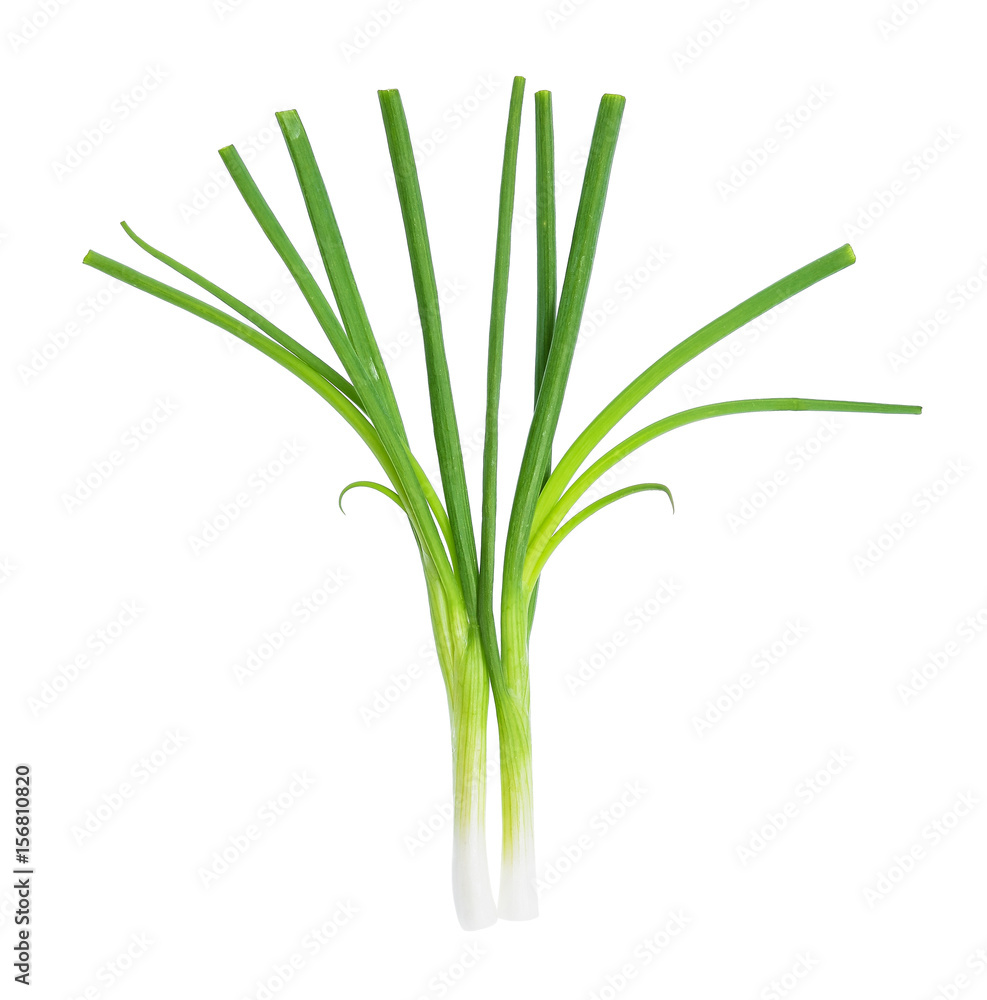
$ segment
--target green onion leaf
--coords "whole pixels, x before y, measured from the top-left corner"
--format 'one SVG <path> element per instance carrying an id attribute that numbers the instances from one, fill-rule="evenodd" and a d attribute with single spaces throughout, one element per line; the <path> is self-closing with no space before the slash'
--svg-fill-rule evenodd
<path id="1" fill-rule="evenodd" d="M 320 394 L 360 435 L 389 475 L 393 476 L 394 468 L 373 426 L 356 406 L 333 385 L 301 359 L 279 344 L 219 309 L 204 301 L 94 251 L 88 251 L 82 262 L 110 276 L 185 310 L 229 332 L 268 356 L 290 371 Z"/>
<path id="2" fill-rule="evenodd" d="M 481 541 L 478 593 L 478 619 L 487 667 L 493 678 L 499 675 L 500 659 L 493 605 L 493 596 L 496 550 L 497 469 L 499 430 L 499 406 L 503 360 L 504 335 L 516 181 L 516 172 L 522 105 L 525 80 L 519 76 L 514 79 L 509 110 L 502 171 L 496 243 L 487 364 L 487 388 L 483 458 Z"/>
<path id="3" fill-rule="evenodd" d="M 342 488 L 338 503 L 355 487 L 371 488 L 406 512 L 422 563 L 436 653 L 447 694 L 453 754 L 453 896 L 461 925 L 469 931 L 490 925 L 498 917 L 527 920 L 537 914 L 529 664 L 530 635 L 541 572 L 562 541 L 587 519 L 625 497 L 648 491 L 673 495 L 662 483 L 640 483 L 611 492 L 566 518 L 588 489 L 627 455 L 669 431 L 708 418 L 732 414 L 784 410 L 918 414 L 920 406 L 785 397 L 712 403 L 668 415 L 635 432 L 592 462 L 591 454 L 623 417 L 675 371 L 732 332 L 811 285 L 853 263 L 853 252 L 847 244 L 766 287 L 673 347 L 624 388 L 590 422 L 552 469 L 553 446 L 587 297 L 625 98 L 605 94 L 598 109 L 562 285 L 558 287 L 554 129 L 551 93 L 535 93 L 536 285 L 534 404 L 511 509 L 504 557 L 499 638 L 494 606 L 500 401 L 519 141 L 525 80 L 515 77 L 510 98 L 501 177 L 487 353 L 486 403 L 479 560 L 443 335 L 435 275 L 413 147 L 400 95 L 393 89 L 378 92 L 403 223 L 423 335 L 430 406 L 444 498 L 440 499 L 410 447 L 401 413 L 347 255 L 322 174 L 300 117 L 293 109 L 277 115 L 332 292 L 332 303 L 291 241 L 233 146 L 219 152 L 249 210 L 293 277 L 339 360 L 341 373 L 243 301 L 123 228 L 146 251 L 240 316 L 90 250 L 84 263 L 187 311 L 240 338 L 291 372 L 328 402 L 360 436 L 383 469 L 385 481 L 358 480 Z M 495 701 L 499 742 L 503 841 L 499 903 L 494 905 L 487 864 L 485 820 L 487 722 L 491 687 Z"/>
<path id="4" fill-rule="evenodd" d="M 921 414 L 921 406 L 783 397 L 775 398 L 737 400 L 704 405 L 679 412 L 663 418 L 645 427 L 616 445 L 597 460 L 580 476 L 557 502 L 533 534 L 529 548 L 529 559 L 537 560 L 542 550 L 565 515 L 585 492 L 603 475 L 629 454 L 659 436 L 679 427 L 713 417 L 743 413 L 790 410 L 799 411 L 827 411 L 899 414 Z"/>
<path id="5" fill-rule="evenodd" d="M 354 386 L 341 374 L 312 352 L 299 343 L 253 308 L 196 272 L 151 245 L 136 235 L 126 222 L 121 222 L 122 227 L 130 238 L 152 256 L 166 264 L 213 295 L 305 362 L 330 382 L 357 405 L 364 409 Z"/>
<path id="6" fill-rule="evenodd" d="M 555 503 L 584 460 L 616 423 L 663 381 L 689 361 L 737 329 L 808 287 L 854 263 L 855 257 L 850 245 L 846 244 L 793 272 L 742 302 L 688 337 L 663 355 L 616 396 L 590 423 L 565 453 L 552 473 L 539 500 L 533 521 L 536 527 Z"/>
<path id="7" fill-rule="evenodd" d="M 383 400 L 380 380 L 372 376 L 362 361 L 321 289 L 264 198 L 235 148 L 229 145 L 220 150 L 220 154 L 245 202 L 270 242 L 289 270 L 355 386 L 390 458 L 401 484 L 399 492 L 408 504 L 409 516 L 422 544 L 437 564 L 448 563 L 448 557 L 436 526 L 432 509 L 428 503 L 416 472 L 396 407 Z"/>
<path id="8" fill-rule="evenodd" d="M 535 370 L 534 395 L 536 402 L 542 384 L 551 346 L 556 318 L 557 296 L 556 221 L 554 132 L 551 91 L 540 91 L 535 93 L 536 187 L 536 225 L 537 279 Z"/>
<path id="9" fill-rule="evenodd" d="M 404 511 L 406 512 L 406 508 L 397 493 L 383 485 L 373 481 L 354 481 L 346 486 L 339 495 L 338 502 L 340 511 L 345 514 L 342 503 L 343 496 L 352 489 L 360 487 L 372 489 L 388 497 Z"/>
<path id="10" fill-rule="evenodd" d="M 674 514 L 674 501 L 668 487 L 658 483 L 645 483 L 622 488 L 599 499 L 575 515 L 558 528 L 540 552 L 530 569 L 526 569 L 524 586 L 527 591 L 533 589 L 545 565 L 560 543 L 576 527 L 598 511 L 627 496 L 646 491 L 661 491 L 668 495 Z"/>
<path id="11" fill-rule="evenodd" d="M 400 94 L 395 90 L 383 90 L 378 92 L 386 136 L 403 219 L 424 343 L 433 428 L 447 510 L 450 520 L 465 603 L 473 616 L 476 612 L 478 567 L 475 538 L 466 484 L 463 459 L 442 332 L 438 294 L 413 148 Z"/>
<path id="12" fill-rule="evenodd" d="M 404 436 L 404 429 L 390 380 L 367 316 L 349 261 L 322 176 L 305 129 L 296 111 L 290 110 L 276 113 L 296 173 L 326 272 L 348 336 L 371 382 L 387 408 L 393 421 Z"/>
<path id="13" fill-rule="evenodd" d="M 568 260 L 544 376 L 535 407 L 519 473 L 509 524 L 504 566 L 504 592 L 506 598 L 520 584 L 524 559 L 536 503 L 550 456 L 590 281 L 615 148 L 625 101 L 619 95 L 605 95 L 601 100 L 587 162 Z M 504 644 L 516 641 L 517 628 L 504 626 Z M 513 597 L 508 603 L 511 609 L 517 610 Z"/>

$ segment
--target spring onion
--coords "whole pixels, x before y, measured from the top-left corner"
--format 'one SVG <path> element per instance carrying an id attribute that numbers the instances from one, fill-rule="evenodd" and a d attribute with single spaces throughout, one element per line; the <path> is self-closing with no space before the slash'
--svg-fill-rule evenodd
<path id="1" fill-rule="evenodd" d="M 724 415 L 775 410 L 802 410 L 918 414 L 919 406 L 795 398 L 744 399 L 695 407 L 665 417 L 628 436 L 593 460 L 592 454 L 618 423 L 664 380 L 715 343 L 792 296 L 855 262 L 847 244 L 774 282 L 671 348 L 616 395 L 553 463 L 553 445 L 585 305 L 625 99 L 605 94 L 599 105 L 564 275 L 559 286 L 557 267 L 554 138 L 551 94 L 535 94 L 536 288 L 534 407 L 510 509 L 498 610 L 495 604 L 498 424 L 517 163 L 524 85 L 518 76 L 511 93 L 502 167 L 488 342 L 485 431 L 478 547 L 444 343 L 434 268 L 412 143 L 399 92 L 379 91 L 379 100 L 406 238 L 422 331 L 434 440 L 440 468 L 439 489 L 432 484 L 412 450 L 390 378 L 361 297 L 318 164 L 298 113 L 286 110 L 277 116 L 333 296 L 330 301 L 261 193 L 234 147 L 219 152 L 249 211 L 286 266 L 326 336 L 341 372 L 238 298 L 122 227 L 134 242 L 225 308 L 90 250 L 84 263 L 198 316 L 255 347 L 316 391 L 360 436 L 380 466 L 386 483 L 359 479 L 341 492 L 364 486 L 384 494 L 406 514 L 422 561 L 432 627 L 451 716 L 454 799 L 453 896 L 459 921 L 466 930 L 488 926 L 498 918 L 525 919 L 536 916 L 529 669 L 529 642 L 540 576 L 559 545 L 577 526 L 613 503 L 641 491 L 671 492 L 664 484 L 649 482 L 618 489 L 571 514 L 585 493 L 618 462 L 650 441 L 684 424 Z M 492 691 L 499 739 L 502 815 L 502 855 L 499 900 L 494 904 L 485 844 L 486 748 L 489 699 Z"/>

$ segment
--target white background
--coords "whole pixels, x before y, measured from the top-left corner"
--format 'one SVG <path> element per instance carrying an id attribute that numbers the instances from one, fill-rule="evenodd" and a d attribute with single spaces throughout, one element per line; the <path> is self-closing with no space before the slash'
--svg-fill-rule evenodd
<path id="1" fill-rule="evenodd" d="M 962 623 L 985 611 L 983 392 L 986 253 L 983 8 L 971 0 L 651 3 L 628 0 L 481 5 L 425 0 L 381 2 L 34 2 L 4 8 L 1 264 L 4 281 L 2 497 L 3 786 L 23 760 L 35 771 L 35 989 L 42 998 L 266 995 L 426 997 L 476 997 L 931 997 L 963 975 L 957 996 L 985 996 L 987 977 L 971 955 L 986 943 L 985 805 L 953 807 L 986 796 L 982 626 Z M 116 225 L 124 217 L 138 233 L 257 305 L 317 350 L 322 337 L 223 171 L 214 149 L 234 141 L 300 247 L 315 249 L 273 112 L 295 106 L 309 127 L 378 339 L 396 355 L 391 372 L 425 465 L 432 449 L 412 287 L 375 90 L 399 86 L 421 155 L 421 181 L 439 282 L 451 289 L 445 332 L 476 507 L 486 334 L 500 162 L 511 77 L 527 76 L 505 367 L 501 506 L 508 504 L 530 408 L 533 331 L 532 92 L 554 90 L 558 163 L 560 260 L 571 233 L 584 152 L 602 92 L 628 96 L 588 308 L 557 441 L 566 444 L 617 390 L 679 339 L 768 283 L 849 240 L 859 262 L 689 365 L 640 406 L 622 432 L 697 402 L 778 394 L 923 404 L 922 417 L 765 413 L 691 425 L 644 450 L 616 481 L 662 480 L 674 491 L 676 514 L 660 494 L 638 495 L 582 527 L 546 570 L 533 637 L 532 680 L 540 918 L 464 934 L 451 906 L 448 722 L 414 547 L 395 509 L 375 493 L 350 493 L 344 519 L 335 500 L 345 483 L 377 474 L 363 446 L 319 398 L 270 362 L 203 323 L 80 265 L 89 247 L 170 280 Z M 234 668 L 285 622 L 296 626 L 290 640 L 244 683 Z M 190 541 L 244 490 L 251 503 L 198 555 Z M 201 874 L 254 823 L 263 835 L 206 887 Z M 92 645 L 128 601 L 140 612 L 99 656 Z M 90 664 L 48 704 L 36 702 L 79 652 Z M 651 962 L 641 956 L 675 913 L 685 927 Z M 762 673 L 758 651 L 784 639 L 790 621 L 802 634 Z M 487 818 L 495 880 L 500 839 L 496 776 Z M 0 888 L 4 955 L 12 953 L 11 890 Z M 335 918 L 338 930 L 316 954 L 305 935 Z M 737 852 L 766 826 L 770 841 L 745 861 Z M 721 696 L 724 716 L 700 733 L 697 722 Z M 737 702 L 725 691 L 746 671 L 754 682 Z M 919 694 L 903 687 L 923 664 L 931 678 Z M 95 475 L 91 496 L 71 503 L 78 479 Z M 292 607 L 329 596 L 304 623 Z M 271 826 L 264 803 L 293 800 Z M 903 877 L 896 861 L 916 847 L 920 858 Z M 124 458 L 107 477 L 97 471 L 114 449 Z"/>

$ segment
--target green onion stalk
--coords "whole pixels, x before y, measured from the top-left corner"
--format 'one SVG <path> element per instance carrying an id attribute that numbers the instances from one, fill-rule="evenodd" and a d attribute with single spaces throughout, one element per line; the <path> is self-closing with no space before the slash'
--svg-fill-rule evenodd
<path id="1" fill-rule="evenodd" d="M 498 606 L 495 584 L 497 566 L 498 426 L 517 163 L 525 80 L 517 76 L 511 91 L 502 167 L 488 337 L 485 432 L 478 546 L 448 366 L 430 243 L 411 138 L 400 95 L 395 89 L 378 94 L 404 229 L 422 331 L 434 442 L 440 469 L 439 489 L 429 480 L 411 446 L 390 378 L 356 283 L 319 166 L 297 111 L 277 114 L 332 294 L 330 301 L 270 207 L 234 146 L 219 152 L 249 211 L 293 278 L 326 337 L 341 371 L 225 289 L 146 242 L 124 223 L 124 230 L 143 250 L 211 297 L 207 300 L 90 250 L 84 263 L 208 321 L 259 350 L 318 393 L 361 438 L 380 467 L 386 482 L 364 479 L 348 484 L 339 496 L 358 486 L 377 490 L 405 513 L 422 562 L 434 638 L 448 702 L 453 762 L 453 900 L 462 927 L 472 930 L 492 924 L 497 918 L 528 919 L 537 915 L 529 665 L 529 643 L 541 575 L 551 555 L 576 527 L 612 503 L 642 491 L 671 493 L 666 485 L 651 481 L 624 487 L 574 511 L 588 490 L 625 456 L 673 429 L 711 417 L 776 410 L 800 410 L 918 414 L 919 406 L 786 397 L 736 400 L 696 407 L 661 418 L 592 457 L 621 420 L 665 379 L 718 341 L 785 300 L 855 262 L 851 247 L 844 245 L 769 285 L 671 348 L 615 396 L 554 461 L 552 450 L 589 287 L 625 98 L 607 94 L 600 101 L 564 274 L 558 276 L 553 112 L 551 93 L 542 90 L 534 96 L 537 300 L 534 321 L 534 407 L 510 508 Z M 487 858 L 485 825 L 488 712 L 492 692 L 499 744 L 502 816 L 502 849 L 499 900 L 494 904 Z"/>

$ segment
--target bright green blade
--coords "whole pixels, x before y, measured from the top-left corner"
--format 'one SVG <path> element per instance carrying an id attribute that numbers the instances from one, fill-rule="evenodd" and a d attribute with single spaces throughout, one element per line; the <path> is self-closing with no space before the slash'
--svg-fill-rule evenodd
<path id="1" fill-rule="evenodd" d="M 548 361 L 557 313 L 557 251 L 554 128 L 551 91 L 540 91 L 535 93 L 536 173 L 536 242 L 537 276 L 535 372 L 534 398 L 536 404 Z M 537 585 L 529 604 L 528 632 L 530 636 L 537 599 Z M 551 447 L 546 457 L 542 480 L 542 486 L 547 481 L 551 466 Z"/>
<path id="2" fill-rule="evenodd" d="M 544 377 L 535 407 L 520 469 L 509 525 L 504 568 L 505 594 L 519 585 L 535 506 L 549 458 L 587 295 L 615 148 L 625 99 L 616 95 L 605 95 L 601 101 L 588 157 L 568 261 Z"/>
<path id="3" fill-rule="evenodd" d="M 322 290 L 260 191 L 235 147 L 227 146 L 218 151 L 243 199 L 267 238 L 286 266 L 354 384 L 359 388 L 360 379 L 358 373 L 359 361 L 340 322 Z M 368 398 L 365 403 L 370 406 L 371 402 Z"/>
<path id="4" fill-rule="evenodd" d="M 737 329 L 812 285 L 852 264 L 856 259 L 850 246 L 846 244 L 793 272 L 742 302 L 682 341 L 663 355 L 616 396 L 583 431 L 562 457 L 552 473 L 539 501 L 534 520 L 536 530 L 592 450 L 625 415 L 663 381 L 689 361 Z"/>
<path id="5" fill-rule="evenodd" d="M 356 389 L 344 376 L 272 323 L 262 314 L 190 268 L 152 246 L 135 234 L 126 222 L 122 222 L 121 226 L 132 240 L 147 252 L 210 293 L 301 359 L 331 383 L 358 406 L 363 407 Z"/>
<path id="6" fill-rule="evenodd" d="M 568 489 L 532 535 L 529 551 L 536 558 L 566 514 L 578 500 L 600 477 L 629 454 L 657 437 L 679 427 L 705 419 L 732 414 L 773 411 L 828 411 L 897 414 L 920 414 L 922 407 L 910 405 L 782 397 L 775 398 L 735 400 L 696 407 L 667 416 L 645 427 L 612 448 L 591 465 Z"/>
<path id="7" fill-rule="evenodd" d="M 401 496 L 406 509 L 414 510 L 414 499 L 409 497 L 403 479 L 376 429 L 362 412 L 347 397 L 304 361 L 278 343 L 207 302 L 91 250 L 82 262 L 109 275 L 208 321 L 241 339 L 285 367 L 321 395 L 347 421 L 366 443 Z M 435 523 L 426 504 L 424 536 L 430 561 L 446 587 L 457 587 L 442 542 L 436 532 L 433 539 L 427 534 L 429 526 L 434 533 Z M 419 497 L 424 495 L 411 463 L 413 459 L 405 448 L 404 457 Z M 421 549 L 420 518 L 409 515 Z"/>
<path id="8" fill-rule="evenodd" d="M 406 512 L 406 509 L 399 495 L 389 488 L 379 483 L 372 481 L 354 481 L 346 486 L 341 492 L 338 499 L 339 510 L 345 514 L 342 504 L 342 500 L 346 493 L 355 488 L 368 488 L 376 491 L 389 498 L 400 507 L 402 511 Z"/>
<path id="9" fill-rule="evenodd" d="M 442 332 L 438 295 L 419 182 L 412 143 L 402 102 L 398 90 L 383 90 L 378 92 L 386 136 L 403 219 L 424 343 L 433 429 L 440 468 L 446 507 L 450 520 L 465 603 L 471 615 L 476 613 L 478 568 L 475 537 L 466 484 L 464 465 Z"/>
<path id="10" fill-rule="evenodd" d="M 394 467 L 373 426 L 356 406 L 333 385 L 301 359 L 276 342 L 212 305 L 204 301 L 94 251 L 89 251 L 82 262 L 110 276 L 185 310 L 231 333 L 277 362 L 309 385 L 333 406 L 367 444 L 390 478 L 395 479 Z"/>
<path id="11" fill-rule="evenodd" d="M 526 590 L 533 590 L 542 571 L 549 558 L 568 534 L 594 514 L 613 503 L 627 496 L 646 491 L 661 491 L 668 495 L 674 513 L 674 501 L 668 487 L 658 483 L 645 483 L 622 488 L 597 500 L 575 515 L 558 528 L 541 551 L 529 571 L 526 566 L 524 586 Z"/>
<path id="12" fill-rule="evenodd" d="M 349 261 L 321 173 L 305 129 L 296 111 L 280 111 L 276 115 L 292 160 L 324 265 L 346 332 L 376 391 L 390 411 L 392 418 L 404 435 L 404 430 L 391 382 L 370 325 Z"/>
<path id="13" fill-rule="evenodd" d="M 448 516 L 431 482 L 412 453 L 410 457 L 416 475 L 444 539 L 452 564 L 453 570 L 458 574 L 458 568 L 455 549 Z"/>
<path id="14" fill-rule="evenodd" d="M 487 666 L 492 673 L 499 673 L 500 659 L 493 605 L 493 598 L 496 552 L 496 515 L 499 426 L 499 407 L 503 361 L 503 353 L 516 179 L 516 173 L 521 117 L 525 80 L 519 76 L 514 79 L 509 109 L 501 182 L 488 345 L 485 429 L 483 454 L 482 509 L 478 594 L 478 618 Z"/>
<path id="15" fill-rule="evenodd" d="M 539 91 L 534 96 L 535 110 L 536 170 L 536 243 L 537 277 L 535 375 L 534 396 L 536 402 L 544 376 L 552 341 L 557 308 L 557 256 L 554 136 L 552 96 L 550 91 Z"/>
<path id="16" fill-rule="evenodd" d="M 235 148 L 229 145 L 220 150 L 220 154 L 245 202 L 266 236 L 289 270 L 355 386 L 390 458 L 401 484 L 400 493 L 406 501 L 413 528 L 437 565 L 449 562 L 431 509 L 412 463 L 412 457 L 402 430 L 380 395 L 378 382 L 371 378 L 327 299 L 261 193 Z"/>

